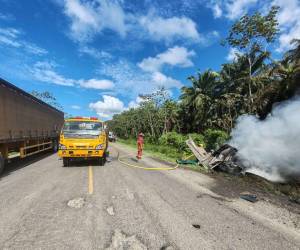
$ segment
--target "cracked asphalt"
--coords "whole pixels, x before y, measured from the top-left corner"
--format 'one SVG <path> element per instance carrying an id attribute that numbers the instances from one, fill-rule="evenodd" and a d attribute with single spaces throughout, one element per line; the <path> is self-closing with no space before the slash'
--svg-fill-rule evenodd
<path id="1" fill-rule="evenodd" d="M 64 168 L 57 155 L 49 155 L 34 162 L 27 162 L 26 166 L 9 167 L 0 180 L 0 249 L 185 249 L 300 249 L 300 234 L 298 229 L 282 224 L 276 220 L 277 215 L 284 216 L 290 212 L 280 208 L 273 207 L 260 201 L 254 204 L 238 199 L 230 199 L 214 193 L 211 188 L 215 184 L 213 179 L 202 174 L 182 169 L 170 171 L 148 171 L 126 167 L 117 161 L 117 148 L 123 155 L 132 152 L 114 143 L 110 148 L 111 160 L 102 167 L 85 163 L 70 167 Z M 162 163 L 146 157 L 142 163 L 148 166 L 162 166 Z"/>

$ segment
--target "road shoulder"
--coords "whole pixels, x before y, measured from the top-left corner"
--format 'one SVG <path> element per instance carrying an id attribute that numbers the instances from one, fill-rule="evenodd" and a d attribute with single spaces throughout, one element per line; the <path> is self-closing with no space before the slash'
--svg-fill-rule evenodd
<path id="1" fill-rule="evenodd" d="M 202 195 L 207 195 L 215 199 L 219 199 L 232 208 L 245 216 L 251 217 L 268 227 L 284 233 L 296 240 L 299 241 L 300 237 L 300 205 L 291 201 L 288 196 L 281 193 L 277 193 L 272 190 L 265 189 L 269 184 L 272 188 L 272 184 L 264 180 L 247 176 L 243 177 L 232 176 L 221 173 L 202 173 L 181 168 L 174 171 L 162 171 L 171 178 L 174 178 L 193 189 L 199 190 L 199 197 Z M 143 161 L 152 166 L 166 167 L 173 166 L 175 164 L 158 158 L 146 152 Z M 134 156 L 136 152 L 133 147 L 122 144 L 116 143 L 111 146 L 115 148 L 122 154 L 129 154 Z M 258 201 L 254 203 L 240 199 L 240 195 L 243 193 L 249 193 L 257 195 Z"/>

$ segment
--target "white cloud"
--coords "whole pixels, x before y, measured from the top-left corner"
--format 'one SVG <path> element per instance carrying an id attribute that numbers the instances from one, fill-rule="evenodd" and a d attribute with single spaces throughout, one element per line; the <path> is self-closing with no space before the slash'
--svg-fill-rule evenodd
<path id="1" fill-rule="evenodd" d="M 122 7 L 125 6 L 125 1 L 121 0 L 64 0 L 64 4 L 63 6 L 65 15 L 70 19 L 70 30 L 69 34 L 74 40 L 83 44 L 94 39 L 95 36 L 102 33 L 102 31 L 107 29 L 117 32 L 123 39 L 127 34 L 128 32 L 138 40 L 142 39 L 146 40 L 163 41 L 167 43 L 171 43 L 178 39 L 190 42 L 206 44 L 208 39 L 205 34 L 200 34 L 197 29 L 197 24 L 190 18 L 184 15 L 178 16 L 175 15 L 167 18 L 157 13 L 160 12 L 154 8 L 145 15 L 138 14 L 137 11 L 129 12 L 125 12 Z M 216 6 L 215 11 L 216 15 L 221 15 L 222 10 Z M 126 5 L 127 10 L 131 8 Z"/>
<path id="2" fill-rule="evenodd" d="M 76 110 L 80 110 L 82 108 L 80 106 L 76 105 L 72 105 L 71 108 Z"/>
<path id="3" fill-rule="evenodd" d="M 48 51 L 32 43 L 20 39 L 20 35 L 23 33 L 19 30 L 14 28 L 0 28 L 0 45 L 2 44 L 6 46 L 9 46 L 15 48 L 21 48 L 28 53 L 38 55 L 44 55 L 48 53 Z"/>
<path id="4" fill-rule="evenodd" d="M 103 95 L 103 101 L 99 101 L 94 103 L 90 103 L 89 106 L 89 108 L 96 112 L 100 117 L 105 118 L 109 118 L 116 114 L 120 113 L 126 109 L 123 102 L 121 100 L 116 97 L 111 96 L 107 95 Z"/>
<path id="5" fill-rule="evenodd" d="M 163 79 L 163 77 L 159 77 L 155 72 L 146 72 L 142 70 L 135 64 L 133 64 L 125 60 L 119 60 L 118 62 L 110 63 L 102 63 L 101 67 L 100 67 L 98 72 L 99 74 L 107 76 L 112 79 L 116 87 L 114 88 L 115 94 L 133 98 L 140 94 L 147 94 L 151 93 L 159 88 L 157 87 L 163 86 L 168 89 L 175 88 L 179 88 L 180 82 L 167 76 L 167 79 Z"/>
<path id="6" fill-rule="evenodd" d="M 125 15 L 122 8 L 117 1 L 111 1 L 105 0 L 99 1 L 95 0 L 91 1 L 71 0 L 64 0 L 64 13 L 70 18 L 71 22 L 71 29 L 70 34 L 75 40 L 80 42 L 85 41 L 92 39 L 95 35 L 99 33 L 105 29 L 109 29 L 119 33 L 119 35 L 123 37 L 126 35 L 127 29 L 125 22 Z"/>
<path id="7" fill-rule="evenodd" d="M 79 52 L 82 54 L 86 54 L 96 59 L 105 59 L 112 58 L 112 55 L 110 53 L 100 50 L 98 50 L 92 47 L 86 46 L 82 46 L 79 48 Z"/>
<path id="8" fill-rule="evenodd" d="M 0 13 L 0 20 L 9 21 L 14 20 L 14 17 L 10 14 L 6 14 Z"/>
<path id="9" fill-rule="evenodd" d="M 165 87 L 166 89 L 175 88 L 181 88 L 183 86 L 181 82 L 177 80 L 167 76 L 160 72 L 154 72 L 152 75 L 152 80 L 154 84 L 155 84 L 159 87 Z"/>
<path id="10" fill-rule="evenodd" d="M 258 0 L 210 0 L 206 1 L 206 6 L 212 10 L 214 17 L 215 18 L 219 18 L 223 16 L 231 20 L 234 20 L 239 18 L 243 15 L 247 13 L 252 7 L 254 7 Z"/>
<path id="11" fill-rule="evenodd" d="M 114 87 L 114 83 L 112 81 L 104 79 L 98 80 L 100 79 L 95 79 L 83 80 L 85 79 L 76 80 L 71 78 L 67 78 L 64 76 L 60 74 L 55 71 L 56 64 L 52 62 L 38 62 L 30 69 L 29 69 L 32 74 L 34 78 L 40 81 L 59 85 L 66 86 L 79 86 L 85 88 L 95 89 L 99 89 L 104 90 L 111 89 Z"/>
<path id="12" fill-rule="evenodd" d="M 169 42 L 177 38 L 191 39 L 195 41 L 200 41 L 200 35 L 197 30 L 197 26 L 195 22 L 189 18 L 185 17 L 177 17 L 165 18 L 151 14 L 149 14 L 140 18 L 139 22 L 142 27 L 147 31 L 153 40 L 163 40 Z"/>
<path id="13" fill-rule="evenodd" d="M 195 56 L 195 52 L 193 50 L 189 51 L 184 47 L 180 47 L 176 46 L 172 48 L 170 48 L 164 52 L 159 54 L 154 57 L 150 57 L 142 60 L 143 61 L 138 64 L 139 67 L 145 71 L 151 72 L 160 71 L 163 66 L 166 65 L 176 66 L 183 67 L 188 67 L 193 66 L 193 62 L 191 61 L 191 57 Z"/>
<path id="14" fill-rule="evenodd" d="M 213 5 L 212 8 L 214 17 L 217 18 L 221 17 L 223 12 L 219 4 L 217 4 L 217 3 Z"/>
<path id="15" fill-rule="evenodd" d="M 78 82 L 81 87 L 88 88 L 104 90 L 110 89 L 114 88 L 114 83 L 112 81 L 108 80 L 88 79 L 90 80 L 79 80 Z"/>
<path id="16" fill-rule="evenodd" d="M 21 33 L 20 31 L 14 28 L 0 28 L 0 34 L 5 36 L 8 37 L 13 38 L 17 38 Z"/>
<path id="17" fill-rule="evenodd" d="M 142 98 L 138 96 L 135 100 L 129 102 L 128 106 L 129 110 L 131 108 L 138 108 L 143 101 L 143 100 Z"/>
<path id="18" fill-rule="evenodd" d="M 215 18 L 219 14 L 231 20 L 235 20 L 246 14 L 251 10 L 257 10 L 265 14 L 270 10 L 271 6 L 279 6 L 280 8 L 277 16 L 280 30 L 279 35 L 279 45 L 276 51 L 280 53 L 292 48 L 291 41 L 294 39 L 300 39 L 300 0 L 268 0 L 264 1 L 252 0 L 209 0 L 206 6 L 212 9 Z M 222 11 L 218 13 L 218 8 Z"/>
<path id="19" fill-rule="evenodd" d="M 37 45 L 27 42 L 23 42 L 23 46 L 25 50 L 29 53 L 37 55 L 45 55 L 49 52 L 48 51 L 42 48 L 37 46 Z"/>
<path id="20" fill-rule="evenodd" d="M 276 5 L 280 7 L 280 9 L 278 13 L 278 20 L 281 31 L 279 38 L 280 47 L 276 50 L 279 52 L 282 52 L 286 50 L 291 48 L 291 46 L 290 42 L 294 39 L 300 39 L 300 2 L 297 0 L 274 0 L 273 2 L 272 0 L 272 5 Z"/>
<path id="21" fill-rule="evenodd" d="M 54 69 L 55 65 L 53 63 L 47 62 L 37 62 L 33 67 L 31 70 L 32 73 L 35 79 L 39 80 L 39 81 L 51 83 L 59 85 L 68 86 L 72 86 L 74 85 L 76 81 L 72 79 L 66 78 L 63 76 L 55 72 Z"/>
<path id="22" fill-rule="evenodd" d="M 226 58 L 227 59 L 225 60 L 232 61 L 236 60 L 238 55 L 242 54 L 241 53 L 238 49 L 234 48 L 230 48 L 229 52 Z"/>
<path id="23" fill-rule="evenodd" d="M 17 48 L 21 47 L 21 44 L 19 42 L 15 41 L 12 39 L 8 37 L 6 37 L 0 34 L 0 44 L 11 46 Z"/>
<path id="24" fill-rule="evenodd" d="M 21 43 L 17 41 L 17 39 L 20 33 L 20 31 L 16 29 L 12 28 L 0 28 L 0 44 L 3 43 L 1 44 L 7 45 L 18 48 L 19 47 L 23 46 L 22 45 Z"/>
<path id="25" fill-rule="evenodd" d="M 153 89 L 151 82 L 151 77 L 143 72 L 135 65 L 126 60 L 120 60 L 114 63 L 108 62 L 102 62 L 102 64 L 98 71 L 99 74 L 107 76 L 113 80 L 116 86 L 115 90 L 117 94 L 122 94 L 126 93 L 126 95 L 132 97 L 137 95 L 140 93 L 147 93 Z"/>
<path id="26" fill-rule="evenodd" d="M 226 8 L 226 17 L 232 20 L 239 18 L 243 15 L 246 14 L 251 7 L 256 4 L 257 0 L 230 0 L 225 2 L 227 3 L 225 4 Z"/>

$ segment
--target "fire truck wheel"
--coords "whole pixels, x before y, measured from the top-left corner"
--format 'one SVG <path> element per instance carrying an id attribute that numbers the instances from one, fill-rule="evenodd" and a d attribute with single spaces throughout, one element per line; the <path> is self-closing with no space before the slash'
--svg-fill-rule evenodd
<path id="1" fill-rule="evenodd" d="M 70 162 L 69 158 L 63 158 L 63 167 L 68 167 L 70 163 Z"/>
<path id="2" fill-rule="evenodd" d="M 98 163 L 100 166 L 104 166 L 105 162 L 105 157 L 101 157 L 98 159 Z"/>
<path id="3" fill-rule="evenodd" d="M 0 154 L 0 174 L 3 172 L 4 168 L 4 163 L 5 163 L 4 159 Z"/>

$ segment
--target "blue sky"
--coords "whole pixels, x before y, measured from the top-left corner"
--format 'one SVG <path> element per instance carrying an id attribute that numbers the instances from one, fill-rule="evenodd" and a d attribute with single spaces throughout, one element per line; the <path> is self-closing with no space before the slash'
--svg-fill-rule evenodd
<path id="1" fill-rule="evenodd" d="M 252 13 L 258 9 L 265 14 L 273 4 L 281 7 L 278 16 L 280 31 L 279 37 L 271 49 L 276 58 L 290 47 L 291 38 L 300 38 L 300 0 L 294 0 L 205 0 L 81 0 L 0 0 L 0 76 L 28 92 L 35 90 L 52 92 L 67 114 L 91 116 L 98 115 L 103 119 L 108 119 L 114 114 L 138 105 L 139 101 L 138 95 L 152 92 L 161 86 L 166 87 L 174 98 L 177 98 L 181 87 L 189 84 L 186 78 L 200 70 L 211 69 L 218 70 L 223 63 L 234 59 L 234 49 L 220 46 L 220 39 L 225 38 L 232 23 L 246 13 Z"/>

